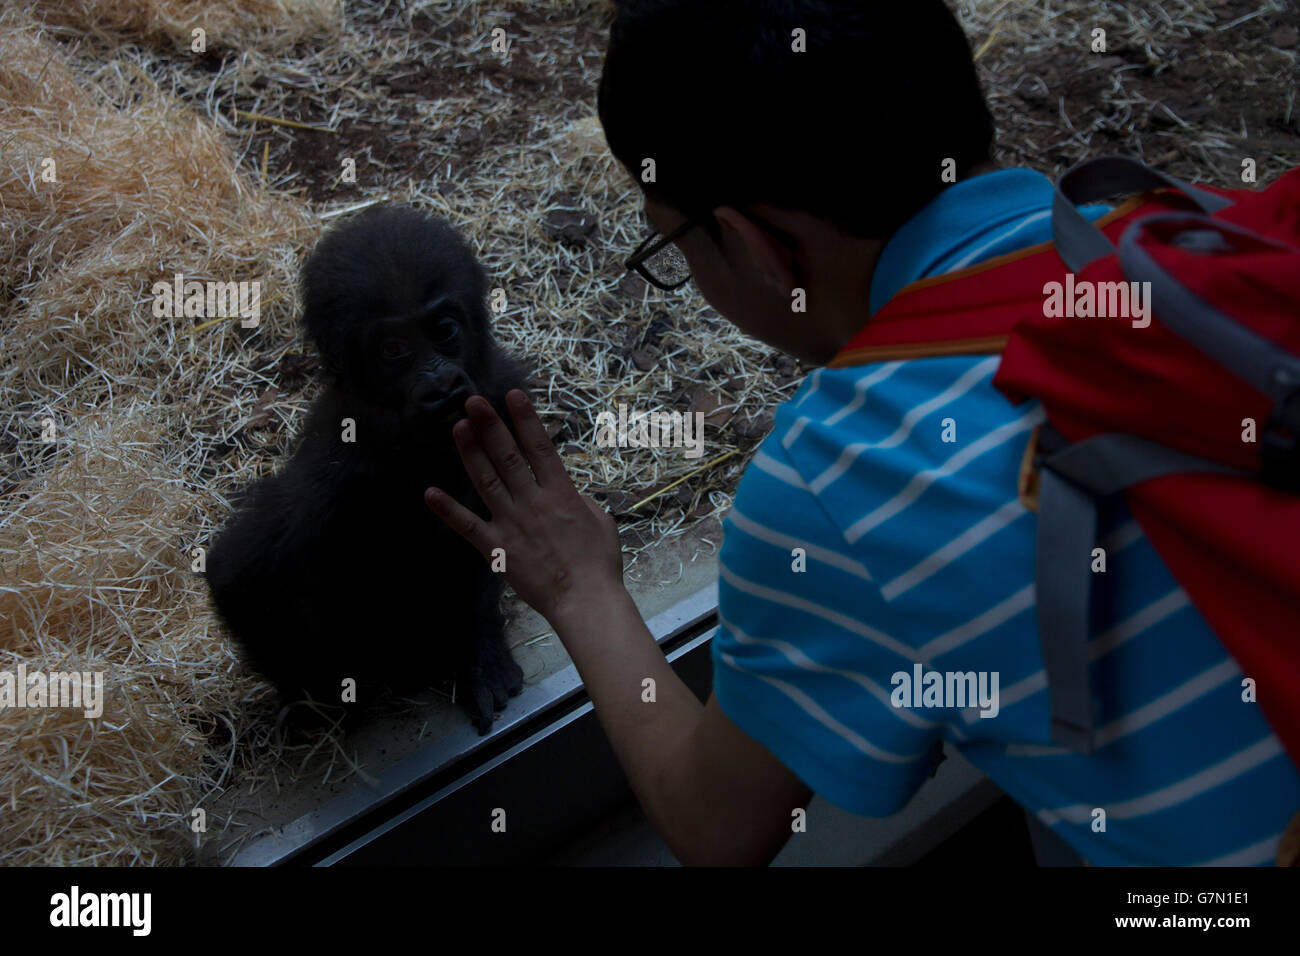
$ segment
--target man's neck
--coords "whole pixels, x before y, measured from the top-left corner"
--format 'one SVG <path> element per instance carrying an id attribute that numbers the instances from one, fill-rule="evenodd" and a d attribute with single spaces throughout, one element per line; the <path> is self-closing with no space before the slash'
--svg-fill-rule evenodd
<path id="1" fill-rule="evenodd" d="M 834 317 L 829 323 L 831 340 L 836 343 L 836 352 L 861 330 L 867 319 L 866 303 L 869 299 L 870 281 L 887 240 L 867 244 L 857 251 L 848 270 L 840 273 L 838 287 L 846 292 L 830 311 Z M 1001 167 L 991 159 L 972 167 L 964 179 L 970 179 L 982 174 L 995 171 Z M 829 359 L 818 356 L 823 362 Z"/>

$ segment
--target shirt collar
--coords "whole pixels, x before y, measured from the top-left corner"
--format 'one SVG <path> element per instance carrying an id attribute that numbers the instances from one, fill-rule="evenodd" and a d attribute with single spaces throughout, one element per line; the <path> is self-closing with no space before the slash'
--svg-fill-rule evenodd
<path id="1" fill-rule="evenodd" d="M 1012 168 L 993 171 L 960 181 L 946 188 L 896 230 L 886 243 L 877 261 L 871 282 L 869 308 L 872 316 L 903 287 L 930 274 L 941 262 L 990 228 L 1051 207 L 1055 187 L 1046 176 L 1034 169 Z"/>

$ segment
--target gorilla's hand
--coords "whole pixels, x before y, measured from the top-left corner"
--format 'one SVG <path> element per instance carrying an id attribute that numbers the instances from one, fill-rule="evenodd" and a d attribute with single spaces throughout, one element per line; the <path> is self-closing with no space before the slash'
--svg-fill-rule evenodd
<path id="1" fill-rule="evenodd" d="M 502 636 L 480 630 L 467 650 L 467 658 L 463 661 L 456 677 L 456 693 L 481 737 L 489 731 L 495 714 L 506 707 L 508 699 L 520 693 L 523 681 L 523 671 L 512 658 Z"/>

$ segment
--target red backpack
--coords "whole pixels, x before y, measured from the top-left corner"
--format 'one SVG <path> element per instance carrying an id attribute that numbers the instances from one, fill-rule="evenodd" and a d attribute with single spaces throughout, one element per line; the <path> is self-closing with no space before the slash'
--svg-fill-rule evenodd
<path id="1" fill-rule="evenodd" d="M 1263 191 L 1194 187 L 1121 157 L 1104 157 L 1073 166 L 1057 182 L 1052 219 L 1054 241 L 911 284 L 894 296 L 832 362 L 832 367 L 923 356 L 1003 353 L 994 384 L 1014 403 L 1038 397 L 1048 418 L 1030 439 L 1021 473 L 1021 499 L 1039 513 L 1035 565 L 1039 635 L 1048 677 L 1053 741 L 1081 752 L 1091 751 L 1094 709 L 1088 676 L 1089 609 L 1099 501 L 1121 492 L 1158 553 L 1256 689 L 1258 704 L 1292 759 L 1300 766 L 1300 168 L 1292 169 Z M 1148 189 L 1091 224 L 1073 204 Z M 1083 317 L 1090 288 L 1093 313 L 1128 300 L 1128 317 Z M 1133 283 L 1145 283 L 1147 318 L 1134 317 Z M 1075 306 L 1073 315 L 1049 314 L 1058 304 Z"/>

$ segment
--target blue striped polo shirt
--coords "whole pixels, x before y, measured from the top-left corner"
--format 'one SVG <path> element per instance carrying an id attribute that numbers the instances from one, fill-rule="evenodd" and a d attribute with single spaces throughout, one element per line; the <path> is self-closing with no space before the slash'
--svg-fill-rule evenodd
<path id="1" fill-rule="evenodd" d="M 1096 574 L 1090 666 L 1098 707 L 1098 748 L 1087 757 L 1050 744 L 1048 698 L 1035 618 L 1035 517 L 1017 501 L 1017 474 L 1030 432 L 1044 417 L 1037 401 L 1014 406 L 991 385 L 998 357 L 964 356 L 885 362 L 813 373 L 777 412 L 775 425 L 746 470 L 728 519 L 720 559 L 720 628 L 713 644 L 715 692 L 723 710 L 817 793 L 850 812 L 880 817 L 899 811 L 928 776 L 936 746 L 945 740 L 1094 864 L 1250 865 L 1271 863 L 1288 820 L 1300 807 L 1300 778 L 1254 703 L 1243 701 L 1242 675 L 1122 504 L 1102 518 L 1106 571 Z M 1051 182 L 1038 172 L 1008 168 L 951 185 L 896 232 L 883 249 L 871 287 L 872 314 L 905 284 L 1050 239 Z M 948 699 L 894 701 L 919 664 L 921 672 L 997 674 L 997 712 Z"/>

